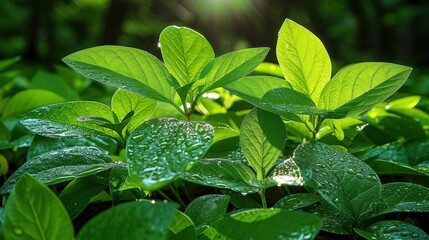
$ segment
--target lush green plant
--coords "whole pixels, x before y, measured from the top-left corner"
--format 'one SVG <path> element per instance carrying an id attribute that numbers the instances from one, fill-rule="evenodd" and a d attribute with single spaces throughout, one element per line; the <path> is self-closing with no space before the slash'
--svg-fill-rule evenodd
<path id="1" fill-rule="evenodd" d="M 331 61 L 321 41 L 308 30 L 290 20 L 286 20 L 281 28 L 276 51 L 279 65 L 261 64 L 269 49 L 263 48 L 243 49 L 215 58 L 212 48 L 205 38 L 193 30 L 183 27 L 168 27 L 160 34 L 160 47 L 164 62 L 142 50 L 117 46 L 100 46 L 73 53 L 62 60 L 85 77 L 119 88 L 112 97 L 110 106 L 91 101 L 70 101 L 43 106 L 29 112 L 19 122 L 36 135 L 28 149 L 27 161 L 9 177 L 0 189 L 0 194 L 9 194 L 2 219 L 4 236 L 10 239 L 40 238 L 49 239 L 72 239 L 74 234 L 70 219 L 78 219 L 89 204 L 98 201 L 110 201 L 115 206 L 90 219 L 77 233 L 77 239 L 267 239 L 314 239 L 321 231 L 354 237 L 396 239 L 425 239 L 429 236 L 416 226 L 403 221 L 390 220 L 387 214 L 398 212 L 429 212 L 429 189 L 418 183 L 426 181 L 429 174 L 424 149 L 427 139 L 425 131 L 429 118 L 425 113 L 414 108 L 420 98 L 408 97 L 382 103 L 400 88 L 411 72 L 409 67 L 388 63 L 360 63 L 346 66 L 331 78 Z M 389 117 L 404 125 L 412 121 L 414 129 L 422 130 L 420 135 L 392 136 L 386 141 L 372 141 L 371 134 L 389 130 Z M 238 129 L 224 124 L 239 115 L 229 114 L 240 101 L 228 95 L 220 86 L 257 107 L 246 111 Z M 389 182 L 382 184 L 379 175 L 406 175 L 410 182 Z M 207 92 L 224 94 L 223 106 L 205 97 Z M 182 117 L 172 118 L 162 103 L 172 106 Z M 45 185 L 53 185 L 59 196 L 54 195 Z M 422 154 L 412 155 L 409 149 L 421 149 Z M 247 75 L 256 69 L 256 73 L 264 72 L 273 75 Z M 388 157 L 393 150 L 393 155 L 406 152 L 394 160 Z M 268 192 L 276 188 L 284 191 L 279 195 Z M 167 203 L 151 200 L 155 198 L 171 201 Z M 201 194 L 200 189 L 214 194 Z M 196 118 L 206 121 L 190 121 Z M 254 198 L 256 192 L 261 200 Z"/>

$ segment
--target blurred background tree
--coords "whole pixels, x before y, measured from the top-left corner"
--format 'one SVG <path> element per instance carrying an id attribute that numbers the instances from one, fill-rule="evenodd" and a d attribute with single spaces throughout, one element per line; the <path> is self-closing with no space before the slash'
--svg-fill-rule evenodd
<path id="1" fill-rule="evenodd" d="M 84 48 L 105 44 L 116 44 L 140 48 L 160 57 L 160 52 L 157 48 L 158 37 L 163 28 L 172 24 L 190 27 L 198 31 L 208 38 L 218 55 L 237 49 L 248 47 L 267 46 L 272 49 L 265 61 L 276 62 L 275 49 L 278 31 L 285 18 L 290 18 L 314 32 L 324 43 L 334 63 L 334 69 L 353 62 L 370 61 L 388 61 L 412 66 L 415 70 L 406 87 L 408 92 L 425 95 L 429 94 L 429 52 L 426 48 L 429 38 L 429 1 L 421 0 L 262 0 L 1 0 L 0 7 L 0 59 L 21 56 L 25 62 L 34 62 L 48 68 L 68 54 Z"/>

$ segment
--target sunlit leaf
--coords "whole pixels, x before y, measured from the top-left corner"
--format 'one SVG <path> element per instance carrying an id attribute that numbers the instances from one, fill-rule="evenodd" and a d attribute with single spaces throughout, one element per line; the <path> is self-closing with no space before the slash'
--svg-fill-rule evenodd
<path id="1" fill-rule="evenodd" d="M 265 110 L 254 108 L 245 118 L 240 128 L 240 144 L 246 158 L 248 164 L 253 168 L 257 175 L 257 180 L 263 180 L 274 165 L 284 146 L 286 139 L 286 130 L 282 119 L 278 116 L 269 112 L 263 111 Z"/>
<path id="2" fill-rule="evenodd" d="M 200 77 L 203 67 L 210 61 L 214 59 L 214 52 L 210 44 L 205 37 L 191 29 L 184 27 L 170 26 L 161 31 L 160 38 L 161 50 L 165 64 L 169 71 L 175 78 L 179 82 L 180 86 L 184 86 L 190 83 L 196 82 Z"/>
<path id="3" fill-rule="evenodd" d="M 188 216 L 183 213 L 177 210 L 172 222 L 169 227 L 169 231 L 167 236 L 166 239 L 169 240 L 180 240 L 184 239 L 189 240 L 196 240 L 197 238 L 197 234 L 195 228 L 195 227 L 192 221 Z"/>
<path id="4" fill-rule="evenodd" d="M 170 76 L 167 69 L 161 61 L 152 55 L 142 50 L 128 47 L 118 46 L 98 46 L 91 48 L 85 49 L 71 54 L 62 59 L 64 62 L 76 71 L 91 79 L 144 96 L 166 102 L 174 103 L 174 94 L 175 96 L 174 86 L 177 85 Z"/>
<path id="5" fill-rule="evenodd" d="M 279 63 L 286 80 L 291 84 L 293 89 L 306 95 L 316 103 L 318 103 L 322 90 L 331 78 L 331 62 L 328 53 L 320 40 L 315 35 L 305 28 L 287 18 L 280 29 L 276 50 Z"/>

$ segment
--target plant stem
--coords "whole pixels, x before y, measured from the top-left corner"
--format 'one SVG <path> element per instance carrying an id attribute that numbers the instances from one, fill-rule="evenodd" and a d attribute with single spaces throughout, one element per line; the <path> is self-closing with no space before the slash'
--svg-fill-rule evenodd
<path id="1" fill-rule="evenodd" d="M 186 206 L 183 200 L 178 192 L 177 187 L 177 186 L 174 182 L 173 185 L 171 183 L 169 186 L 173 194 L 179 203 L 182 207 L 183 208 L 187 207 Z"/>
<path id="2" fill-rule="evenodd" d="M 171 202 L 174 202 L 169 196 L 160 190 L 158 190 L 158 192 L 162 197 Z"/>
<path id="3" fill-rule="evenodd" d="M 263 208 L 266 209 L 267 207 L 267 205 L 265 193 L 265 189 L 261 189 L 263 190 L 259 191 L 259 195 L 260 195 Z"/>

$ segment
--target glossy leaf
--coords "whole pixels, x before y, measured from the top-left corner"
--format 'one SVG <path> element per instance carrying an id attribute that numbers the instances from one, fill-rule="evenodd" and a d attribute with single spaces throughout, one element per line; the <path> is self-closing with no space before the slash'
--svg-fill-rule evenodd
<path id="1" fill-rule="evenodd" d="M 336 149 L 326 144 L 314 142 L 308 142 L 299 146 L 295 151 L 293 159 L 298 165 L 302 171 L 305 183 L 316 188 L 318 192 L 327 202 L 346 215 L 358 223 L 366 219 L 374 213 L 379 211 L 381 202 L 381 185 L 380 180 L 375 172 L 366 164 L 352 155 Z"/>
<path id="2" fill-rule="evenodd" d="M 315 35 L 305 28 L 287 18 L 280 29 L 276 50 L 279 63 L 286 80 L 291 84 L 293 89 L 306 95 L 316 103 L 318 103 L 322 90 L 331 78 L 331 62 L 328 53 L 320 40 Z"/>
<path id="3" fill-rule="evenodd" d="M 27 161 L 32 161 L 32 159 L 44 153 L 65 148 L 80 146 L 94 147 L 97 148 L 106 154 L 114 154 L 118 146 L 116 141 L 112 138 L 102 135 L 96 136 L 89 136 L 78 138 L 59 138 L 61 139 L 54 138 L 50 138 L 39 136 L 35 136 L 27 152 Z"/>
<path id="4" fill-rule="evenodd" d="M 395 162 L 383 160 L 374 160 L 369 162 L 369 165 L 376 171 L 378 175 L 393 175 L 408 176 L 412 175 L 419 176 L 424 176 L 429 177 L 429 169 L 422 167 L 415 166 L 411 166 L 411 165 L 399 162 Z"/>
<path id="5" fill-rule="evenodd" d="M 321 200 L 321 198 L 319 195 L 307 193 L 294 193 L 296 194 L 291 194 L 284 197 L 279 200 L 273 207 L 280 208 L 287 210 L 294 210 L 309 206 L 314 204 Z"/>
<path id="6" fill-rule="evenodd" d="M 112 97 L 111 104 L 113 112 L 115 113 L 119 121 L 123 121 L 123 120 L 130 112 L 134 112 L 132 119 L 128 123 L 126 129 L 129 132 L 131 132 L 137 128 L 141 124 L 146 121 L 151 117 L 155 110 L 157 106 L 157 101 L 120 89 L 118 89 Z"/>
<path id="7" fill-rule="evenodd" d="M 245 194 L 257 192 L 259 189 L 248 184 L 253 179 L 257 179 L 253 171 L 243 163 L 225 159 L 203 159 L 195 164 L 192 168 L 187 171 L 183 177 L 184 180 L 198 184 L 220 188 L 224 188 Z"/>
<path id="8" fill-rule="evenodd" d="M 413 108 L 420 102 L 421 98 L 421 96 L 409 96 L 407 97 L 402 98 L 389 102 L 389 103 L 385 108 L 389 110 L 396 110 L 400 111 L 403 110 L 408 109 L 408 110 Z"/>
<path id="9" fill-rule="evenodd" d="M 382 185 L 382 196 L 384 204 L 384 209 L 376 214 L 376 215 L 388 213 L 393 212 L 429 212 L 429 189 L 423 186 L 417 184 L 402 182 L 395 182 Z"/>
<path id="10" fill-rule="evenodd" d="M 217 58 L 208 63 L 203 69 L 200 77 L 201 79 L 196 82 L 196 86 L 193 88 L 202 88 L 196 91 L 199 93 L 206 92 L 213 89 L 227 85 L 247 75 L 259 65 L 263 61 L 269 50 L 268 48 L 249 48 L 228 53 Z"/>
<path id="11" fill-rule="evenodd" d="M 314 239 L 322 225 L 322 221 L 317 217 L 311 214 L 300 212 L 295 212 L 278 209 L 254 209 L 252 210 L 247 210 L 232 214 L 231 215 L 220 220 L 205 230 L 200 238 L 203 239 L 284 239 Z"/>
<path id="12" fill-rule="evenodd" d="M 107 188 L 107 186 L 98 182 L 93 179 L 93 175 L 82 178 L 76 179 L 69 183 L 59 196 L 70 217 L 73 219 L 77 217 L 85 208 L 89 203 L 92 197 L 96 196 Z"/>
<path id="13" fill-rule="evenodd" d="M 284 146 L 286 139 L 286 130 L 283 121 L 279 116 L 263 110 L 255 108 L 245 117 L 240 128 L 240 144 L 246 158 L 248 165 L 252 167 L 256 173 L 258 180 L 263 180 L 274 165 Z"/>
<path id="14" fill-rule="evenodd" d="M 184 239 L 189 240 L 196 240 L 197 238 L 197 234 L 195 228 L 195 227 L 192 221 L 188 216 L 183 213 L 179 211 L 176 211 L 172 222 L 169 227 L 169 231 L 167 236 L 166 239 L 169 240 L 180 240 Z"/>
<path id="15" fill-rule="evenodd" d="M 48 105 L 38 108 L 28 113 L 21 119 L 21 123 L 29 130 L 42 136 L 58 138 L 65 137 L 79 137 L 83 136 L 104 134 L 110 136 L 115 137 L 118 135 L 111 130 L 110 130 L 89 122 L 84 121 L 85 117 L 91 116 L 100 117 L 112 122 L 114 122 L 112 111 L 109 107 L 103 104 L 95 102 L 76 101 L 72 102 L 67 102 Z"/>
<path id="16" fill-rule="evenodd" d="M 196 198 L 189 204 L 185 210 L 185 214 L 189 216 L 193 221 L 197 229 L 206 225 L 210 225 L 216 221 L 224 217 L 226 213 L 230 197 L 226 195 L 218 195 L 213 194 L 209 195 L 204 195 L 200 197 Z"/>
<path id="17" fill-rule="evenodd" d="M 323 200 L 322 200 L 320 205 L 313 205 L 305 210 L 309 212 L 318 216 L 322 219 L 323 224 L 322 226 L 322 230 L 332 233 L 343 235 L 347 235 L 352 233 L 353 229 L 354 221 Z"/>
<path id="18" fill-rule="evenodd" d="M 197 161 L 201 159 L 210 146 L 214 132 L 213 128 L 209 124 L 200 122 L 186 122 L 174 119 L 166 118 L 156 118 L 148 121 L 141 125 L 130 135 L 127 145 L 127 161 L 129 165 L 130 176 L 146 190 L 151 191 L 166 185 L 180 177 Z"/>
<path id="19" fill-rule="evenodd" d="M 66 101 L 64 98 L 52 92 L 46 90 L 38 89 L 30 89 L 24 90 L 19 92 L 12 97 L 7 103 L 4 108 L 2 112 L 3 117 L 15 116 L 24 114 L 29 111 L 41 106 L 48 104 Z"/>
<path id="20" fill-rule="evenodd" d="M 124 167 L 122 164 L 114 163 L 107 154 L 96 148 L 92 147 L 88 147 L 76 146 L 77 147 L 66 148 L 53 151 L 42 154 L 36 157 L 31 161 L 25 163 L 9 177 L 0 189 L 0 194 L 4 194 L 8 192 L 12 191 L 14 185 L 22 175 L 26 173 L 30 174 L 45 184 L 49 185 L 72 180 L 76 178 L 87 176 L 116 167 Z"/>
<path id="21" fill-rule="evenodd" d="M 5 210 L 4 223 L 4 230 L 5 238 L 10 240 L 35 239 L 60 239 L 68 240 L 73 239 L 73 227 L 66 210 L 60 201 L 52 191 L 35 179 L 26 173 L 17 183 L 13 192 L 7 202 Z"/>
<path id="22" fill-rule="evenodd" d="M 77 240 L 84 240 L 88 239 L 95 240 L 115 240 L 119 239 L 136 240 L 159 240 L 164 239 L 168 232 L 168 228 L 172 221 L 178 205 L 171 203 L 163 203 L 159 202 L 153 203 L 144 201 L 142 202 L 130 202 L 121 204 L 107 210 L 99 214 L 86 223 L 77 236 Z"/>
<path id="23" fill-rule="evenodd" d="M 276 166 L 273 170 L 270 176 L 270 179 L 274 180 L 278 186 L 285 185 L 294 185 L 299 186 L 303 185 L 303 180 L 299 166 L 291 159 L 290 158 L 285 160 Z"/>
<path id="24" fill-rule="evenodd" d="M 292 89 L 288 88 L 278 88 L 270 91 L 266 93 L 260 101 L 261 107 L 275 113 L 287 118 L 289 114 L 296 114 L 319 115 L 325 115 L 329 112 L 323 110 L 319 110 L 314 103 L 309 97 L 304 94 Z"/>
<path id="25" fill-rule="evenodd" d="M 100 82 L 109 85 L 129 91 L 136 94 L 166 102 L 174 103 L 174 98 L 175 92 L 173 87 L 177 84 L 171 78 L 167 69 L 161 61 L 152 55 L 142 50 L 128 47 L 118 46 L 99 46 L 78 51 L 63 58 L 64 62 L 76 71 L 89 78 Z"/>
<path id="26" fill-rule="evenodd" d="M 160 42 L 161 50 L 165 64 L 172 76 L 179 82 L 180 86 L 184 86 L 190 83 L 196 82 L 200 77 L 203 67 L 210 61 L 214 59 L 215 55 L 213 50 L 210 44 L 204 36 L 193 30 L 185 27 L 169 26 L 162 31 L 160 35 Z"/>
<path id="27" fill-rule="evenodd" d="M 373 239 L 394 240 L 398 239 L 405 240 L 424 240 L 429 238 L 429 235 L 422 230 L 415 226 L 409 223 L 400 221 L 392 220 L 384 221 L 375 223 L 368 227 L 365 231 L 360 229 L 354 229 L 358 234 L 366 239 Z"/>
<path id="28" fill-rule="evenodd" d="M 377 104 L 383 101 L 399 89 L 408 77 L 412 69 L 408 67 L 389 63 L 379 63 L 367 62 L 365 63 L 352 64 L 341 69 L 324 88 L 319 102 L 317 107 L 331 111 L 336 111 L 329 117 L 341 118 L 349 116 L 355 116 L 373 107 Z"/>

